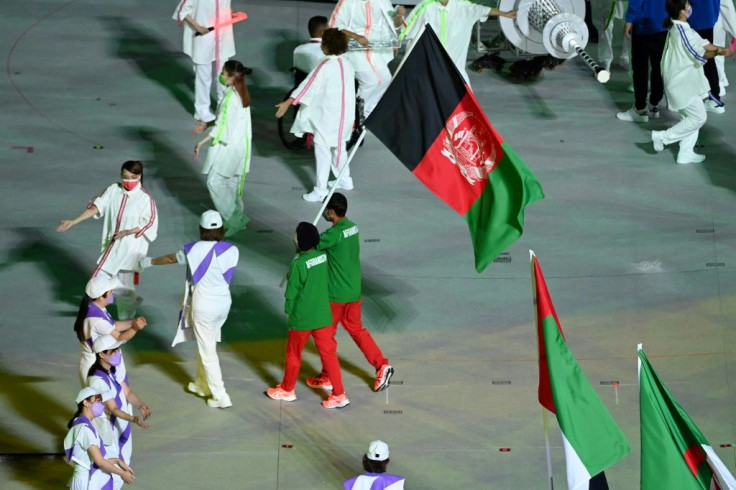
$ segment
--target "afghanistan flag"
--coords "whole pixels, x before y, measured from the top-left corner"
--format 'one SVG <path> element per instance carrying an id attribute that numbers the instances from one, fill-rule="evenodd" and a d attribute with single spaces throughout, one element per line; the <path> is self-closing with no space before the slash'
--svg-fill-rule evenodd
<path id="1" fill-rule="evenodd" d="M 525 206 L 544 197 L 541 186 L 531 171 L 492 127 L 483 110 L 431 28 L 427 26 L 404 59 L 387 90 L 365 124 L 413 174 L 441 199 L 467 220 L 474 249 L 476 270 L 481 273 L 488 264 L 522 234 Z"/>
<path id="2" fill-rule="evenodd" d="M 704 436 L 659 378 L 639 345 L 638 351 L 639 363 L 640 414 L 641 448 L 641 490 L 657 490 L 736 489 L 736 481 L 714 451 Z"/>
<path id="3" fill-rule="evenodd" d="M 539 357 L 539 381 L 538 396 L 540 404 L 555 414 L 562 433 L 566 457 L 568 489 L 608 489 L 603 471 L 628 455 L 631 449 L 624 435 L 586 378 L 566 343 L 564 336 L 536 256 L 530 250 L 533 287 L 535 295 Z"/>

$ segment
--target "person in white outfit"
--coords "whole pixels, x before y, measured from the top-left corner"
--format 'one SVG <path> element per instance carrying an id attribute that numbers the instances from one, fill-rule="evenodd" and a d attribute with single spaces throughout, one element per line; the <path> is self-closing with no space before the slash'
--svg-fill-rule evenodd
<path id="1" fill-rule="evenodd" d="M 323 16 L 314 16 L 308 20 L 308 29 L 310 36 L 309 42 L 300 45 L 295 48 L 293 52 L 293 66 L 305 76 L 318 66 L 320 62 L 325 56 L 321 48 L 321 39 L 324 32 L 329 26 L 328 19 Z"/>
<path id="2" fill-rule="evenodd" d="M 343 32 L 331 28 L 324 32 L 321 44 L 325 57 L 320 63 L 292 93 L 290 97 L 277 105 L 276 118 L 283 117 L 291 105 L 300 105 L 291 132 L 300 137 L 307 133 L 313 133 L 316 165 L 316 183 L 312 192 L 302 195 L 303 199 L 312 202 L 321 202 L 328 194 L 328 179 L 331 168 L 336 177 L 347 160 L 346 143 L 351 137 L 355 117 L 355 100 L 354 71 L 351 64 L 344 55 L 348 46 L 347 37 Z M 353 190 L 353 182 L 347 167 L 338 182 L 332 182 L 338 189 Z"/>
<path id="3" fill-rule="evenodd" d="M 124 320 L 132 319 L 141 298 L 135 294 L 135 269 L 140 260 L 146 256 L 149 245 L 157 238 L 158 222 L 157 208 L 154 199 L 143 186 L 143 163 L 139 161 L 126 161 L 121 168 L 121 182 L 112 184 L 99 195 L 92 199 L 83 213 L 71 220 L 62 220 L 55 231 L 62 232 L 89 218 L 103 219 L 102 241 L 101 246 L 102 253 L 91 276 L 103 275 L 117 278 L 121 286 L 115 290 L 117 311 L 119 319 Z"/>
<path id="4" fill-rule="evenodd" d="M 702 163 L 706 156 L 693 152 L 700 128 L 706 123 L 706 111 L 703 99 L 707 98 L 710 87 L 704 73 L 703 66 L 707 60 L 719 55 L 730 57 L 734 55 L 730 49 L 713 45 L 699 35 L 686 23 L 692 8 L 687 0 L 666 0 L 666 8 L 668 17 L 665 21 L 668 32 L 661 66 L 669 108 L 679 113 L 682 119 L 666 131 L 653 131 L 651 137 L 655 151 L 662 151 L 666 145 L 679 141 L 679 152 L 676 160 L 678 164 Z"/>
<path id="5" fill-rule="evenodd" d="M 467 57 L 470 40 L 476 22 L 485 22 L 489 16 L 502 16 L 510 18 L 516 18 L 516 11 L 502 11 L 473 3 L 466 0 L 424 0 L 412 10 L 400 35 L 400 39 L 413 39 L 418 35 L 424 25 L 429 24 L 437 35 L 463 77 L 466 83 L 469 84 L 469 79 L 466 71 Z"/>
<path id="6" fill-rule="evenodd" d="M 330 18 L 330 27 L 340 29 L 347 37 L 366 47 L 372 42 L 378 43 L 396 40 L 395 29 L 403 25 L 405 10 L 403 6 L 393 7 L 390 0 L 339 0 Z M 385 48 L 348 50 L 347 57 L 353 66 L 359 86 L 358 95 L 364 100 L 364 117 L 368 117 L 375 107 L 391 81 L 391 74 L 388 67 L 389 62 L 394 58 L 394 50 L 391 46 Z"/>
<path id="7" fill-rule="evenodd" d="M 133 320 L 115 321 L 106 307 L 114 302 L 114 290 L 119 287 L 119 281 L 115 278 L 109 278 L 103 275 L 98 275 L 89 280 L 85 288 L 85 295 L 80 305 L 75 323 L 74 329 L 81 346 L 81 354 L 78 367 L 81 385 L 85 386 L 90 367 L 94 364 L 96 357 L 92 349 L 94 341 L 101 335 L 111 335 L 117 339 L 123 341 L 130 340 L 137 332 L 145 327 L 147 323 L 145 317 L 139 317 Z M 123 359 L 117 369 L 124 380 L 128 377 Z"/>
<path id="8" fill-rule="evenodd" d="M 104 414 L 104 406 L 101 400 L 101 391 L 93 387 L 85 387 L 76 396 L 77 411 L 67 425 L 69 430 L 64 439 L 64 447 L 66 460 L 73 468 L 73 475 L 67 486 L 72 490 L 105 489 L 113 489 L 113 475 L 117 476 L 126 483 L 131 484 L 135 478 L 135 473 L 123 460 L 107 455 L 97 430 L 92 422 Z"/>
<path id="9" fill-rule="evenodd" d="M 229 286 L 239 260 L 239 251 L 233 244 L 223 241 L 224 233 L 222 218 L 217 211 L 209 210 L 202 214 L 200 221 L 200 240 L 187 244 L 177 253 L 154 258 L 147 258 L 142 261 L 140 267 L 144 269 L 153 265 L 161 265 L 177 263 L 187 265 L 187 279 L 183 304 L 177 334 L 173 344 L 196 338 L 198 351 L 196 380 L 188 384 L 187 390 L 202 397 L 212 396 L 207 399 L 208 406 L 214 408 L 227 408 L 232 406 L 231 400 L 225 389 L 216 348 L 217 343 L 221 341 L 221 329 L 227 319 L 232 301 Z"/>
<path id="10" fill-rule="evenodd" d="M 249 219 L 245 216 L 242 196 L 247 172 L 250 168 L 252 131 L 250 108 L 251 101 L 245 78 L 245 67 L 238 61 L 230 60 L 224 66 L 219 78 L 220 85 L 227 87 L 224 97 L 218 106 L 215 124 L 209 134 L 194 147 L 194 159 L 198 157 L 202 147 L 211 141 L 202 172 L 208 174 L 207 183 L 211 198 L 216 208 L 225 220 L 226 236 L 230 236 L 244 229 Z"/>
<path id="11" fill-rule="evenodd" d="M 725 46 L 731 44 L 727 41 L 726 34 L 729 34 L 732 39 L 736 37 L 736 9 L 732 0 L 720 0 L 719 16 L 713 29 L 713 44 Z M 725 69 L 724 57 L 717 57 L 715 60 L 719 78 L 720 96 L 726 95 L 726 88 L 729 84 Z"/>
<path id="12" fill-rule="evenodd" d="M 195 97 L 194 118 L 196 122 L 193 134 L 199 134 L 205 130 L 208 123 L 214 120 L 215 116 L 211 109 L 210 95 L 212 87 L 213 74 L 219 74 L 225 62 L 235 54 L 232 24 L 218 27 L 232 18 L 231 0 L 180 0 L 172 18 L 178 21 L 183 28 L 183 52 L 191 58 L 194 65 L 195 81 Z M 225 92 L 224 87 L 217 85 L 217 101 L 221 100 Z"/>
<path id="13" fill-rule="evenodd" d="M 628 0 L 599 0 L 599 24 L 598 57 L 599 64 L 609 71 L 614 57 L 613 48 L 613 37 L 615 20 L 624 21 L 628 5 Z M 629 69 L 630 61 L 631 40 L 624 36 L 622 40 L 622 44 L 619 59 L 620 66 L 625 69 Z"/>

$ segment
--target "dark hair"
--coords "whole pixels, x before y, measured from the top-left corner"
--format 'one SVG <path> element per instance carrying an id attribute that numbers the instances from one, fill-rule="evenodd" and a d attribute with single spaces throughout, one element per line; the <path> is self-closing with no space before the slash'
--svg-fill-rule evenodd
<path id="1" fill-rule="evenodd" d="M 317 229 L 313 224 L 305 222 L 300 222 L 296 229 L 297 243 L 300 251 L 306 251 L 316 247 L 319 242 L 320 237 Z"/>
<path id="2" fill-rule="evenodd" d="M 140 175 L 140 182 L 143 182 L 143 161 L 134 161 L 130 160 L 123 163 L 121 167 L 121 171 L 126 170 L 135 175 Z"/>
<path id="3" fill-rule="evenodd" d="M 99 353 L 95 353 L 96 359 L 94 364 L 90 368 L 87 375 L 88 377 L 93 375 L 98 369 L 108 373 L 115 374 L 116 370 L 115 366 L 110 367 L 109 371 L 104 368 L 100 363 Z M 109 352 L 109 350 L 105 350 L 104 352 Z"/>
<path id="4" fill-rule="evenodd" d="M 343 194 L 335 192 L 330 199 L 326 205 L 326 209 L 334 211 L 338 217 L 345 217 L 347 211 L 348 205 L 346 197 Z"/>
<path id="5" fill-rule="evenodd" d="M 382 461 L 377 461 L 369 459 L 367 455 L 363 455 L 363 467 L 366 472 L 373 473 L 385 473 L 390 459 L 388 458 Z"/>
<path id="6" fill-rule="evenodd" d="M 86 341 L 84 334 L 84 321 L 87 316 L 90 302 L 94 300 L 91 298 L 86 294 L 85 294 L 80 304 L 77 316 L 74 325 L 74 330 L 76 334 L 79 341 L 82 342 Z"/>
<path id="7" fill-rule="evenodd" d="M 327 17 L 321 16 L 314 16 L 309 19 L 308 24 L 308 30 L 311 38 L 315 38 L 320 36 L 316 35 L 321 33 L 319 32 L 322 31 L 329 25 Z"/>
<path id="8" fill-rule="evenodd" d="M 71 429 L 73 423 L 75 419 L 79 417 L 81 415 L 83 407 L 83 401 L 77 404 L 77 410 L 68 423 L 67 426 L 68 429 Z"/>
<path id="9" fill-rule="evenodd" d="M 225 232 L 225 228 L 222 226 L 218 228 L 212 229 L 206 229 L 200 226 L 199 228 L 200 236 L 200 240 L 207 241 L 220 241 L 224 238 Z"/>
<path id="10" fill-rule="evenodd" d="M 246 70 L 245 66 L 240 62 L 236 60 L 229 60 L 224 64 L 223 69 L 227 74 L 234 77 L 233 86 L 237 93 L 239 94 L 243 107 L 246 108 L 250 106 L 251 100 L 248 88 L 245 80 Z"/>
<path id="11" fill-rule="evenodd" d="M 669 28 L 673 25 L 672 19 L 678 20 L 680 11 L 684 9 L 687 2 L 687 0 L 666 0 L 665 7 L 668 16 L 663 23 L 664 27 Z"/>
<path id="12" fill-rule="evenodd" d="M 348 43 L 347 36 L 340 30 L 333 28 L 325 30 L 322 37 L 322 46 L 326 48 L 328 55 L 340 55 L 348 51 Z"/>

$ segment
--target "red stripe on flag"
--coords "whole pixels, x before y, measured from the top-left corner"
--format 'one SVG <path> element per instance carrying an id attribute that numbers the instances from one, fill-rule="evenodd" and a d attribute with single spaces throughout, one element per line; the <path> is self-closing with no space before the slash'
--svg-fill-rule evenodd
<path id="1" fill-rule="evenodd" d="M 701 445 L 693 445 L 688 448 L 684 454 L 684 458 L 693 475 L 697 478 L 698 474 L 698 466 L 705 461 L 706 461 L 707 457 Z"/>
<path id="2" fill-rule="evenodd" d="M 417 166 L 413 169 L 413 174 L 440 198 L 461 215 L 465 215 L 482 194 L 488 182 L 488 176 L 505 155 L 501 145 L 503 140 L 491 125 L 471 92 L 467 92 L 447 119 L 444 126 Z"/>

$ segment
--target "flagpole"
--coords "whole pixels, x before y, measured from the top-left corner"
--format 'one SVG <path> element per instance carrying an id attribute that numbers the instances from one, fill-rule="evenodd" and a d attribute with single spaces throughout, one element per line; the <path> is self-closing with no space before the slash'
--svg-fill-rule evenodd
<path id="1" fill-rule="evenodd" d="M 551 450 L 549 439 L 549 417 L 546 409 L 543 405 L 542 410 L 542 414 L 545 436 L 545 447 L 547 468 L 549 484 L 549 489 L 554 490 L 554 486 L 552 469 Z M 529 250 L 530 258 L 531 282 L 535 316 L 535 330 L 537 329 L 539 324 L 537 303 L 536 288 L 536 279 L 534 267 L 534 263 L 535 255 L 532 249 Z"/>

